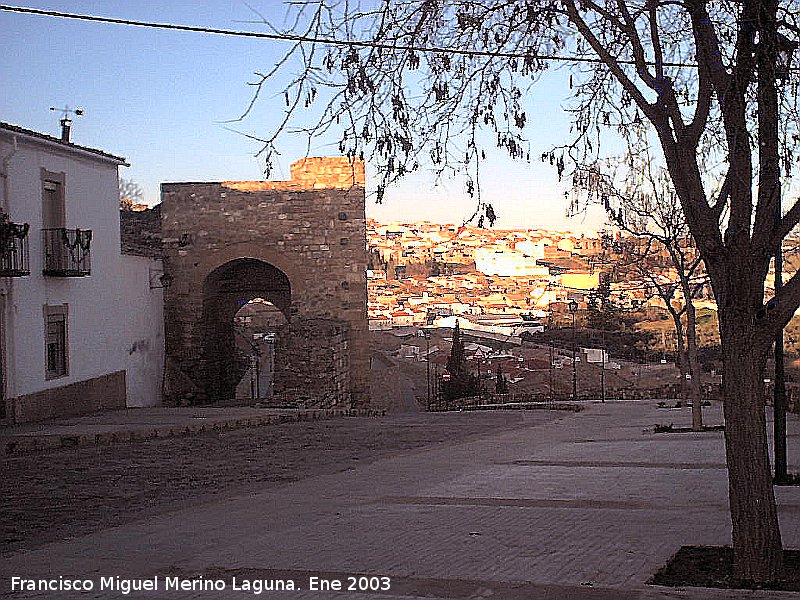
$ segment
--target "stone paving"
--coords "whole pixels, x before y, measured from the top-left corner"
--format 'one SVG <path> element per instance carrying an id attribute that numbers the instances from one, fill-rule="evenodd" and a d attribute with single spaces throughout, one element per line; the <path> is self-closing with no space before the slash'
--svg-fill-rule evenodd
<path id="1" fill-rule="evenodd" d="M 319 409 L 283 409 L 250 407 L 246 406 L 226 407 L 159 407 L 137 408 L 102 412 L 84 416 L 0 428 L 0 456 L 10 456 L 68 448 L 134 442 L 156 438 L 170 438 L 282 423 L 336 418 L 344 416 L 373 416 L 384 412 L 369 410 Z"/>
<path id="2" fill-rule="evenodd" d="M 454 441 L 555 418 L 555 413 L 540 411 L 536 414 L 490 413 L 478 420 L 467 414 L 406 415 L 309 421 L 293 421 L 258 427 L 217 430 L 177 437 L 154 438 L 140 442 L 67 448 L 0 459 L 0 481 L 11 482 L 0 496 L 0 553 L 33 549 L 42 544 L 229 497 L 279 486 L 318 475 L 334 473 L 399 452 Z M 103 417 L 115 421 L 117 427 L 124 427 L 121 414 Z M 140 423 L 140 415 L 132 411 L 131 428 Z M 92 427 L 97 421 L 85 419 L 79 422 Z M 176 423 L 181 420 L 182 410 L 172 419 Z M 241 409 L 233 409 L 231 415 L 241 415 Z M 58 429 L 52 424 L 43 429 Z"/>
<path id="3" fill-rule="evenodd" d="M 506 428 L 489 427 L 482 434 L 422 448 L 397 450 L 369 463 L 272 487 L 256 483 L 224 497 L 5 556 L 0 566 L 0 594 L 10 591 L 10 577 L 76 577 L 93 579 L 96 588 L 90 593 L 15 593 L 14 598 L 122 598 L 122 591 L 99 590 L 100 577 L 157 578 L 159 591 L 126 596 L 154 598 L 240 598 L 255 595 L 242 582 L 293 580 L 301 590 L 264 592 L 262 598 L 473 598 L 554 600 L 700 598 L 797 598 L 797 594 L 653 587 L 645 582 L 681 545 L 731 543 L 722 432 L 653 434 L 654 423 L 689 424 L 689 411 L 657 409 L 653 403 L 606 403 L 577 414 L 558 414 L 551 420 L 525 413 Z M 800 487 L 776 489 L 785 547 L 800 548 Z M 362 582 L 380 588 L 389 577 L 390 589 L 370 592 L 309 590 L 311 576 L 342 581 L 346 587 L 349 576 L 361 574 L 378 578 Z M 225 591 L 164 591 L 168 576 L 199 586 L 225 581 Z M 442 427 L 459 427 L 490 416 L 485 413 L 466 413 L 438 421 Z M 800 444 L 800 423 L 790 419 L 789 453 Z M 720 423 L 719 408 L 706 411 L 707 423 Z"/>

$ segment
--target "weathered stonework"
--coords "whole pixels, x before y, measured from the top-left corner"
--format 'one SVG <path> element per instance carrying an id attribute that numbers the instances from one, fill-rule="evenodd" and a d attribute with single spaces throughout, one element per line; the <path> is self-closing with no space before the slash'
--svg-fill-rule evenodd
<path id="1" fill-rule="evenodd" d="M 123 254 L 156 258 L 162 258 L 160 226 L 160 204 L 152 208 L 140 211 L 120 210 L 120 228 L 121 250 Z"/>
<path id="2" fill-rule="evenodd" d="M 165 274 L 170 283 L 165 292 L 165 321 L 167 368 L 164 394 L 168 402 L 201 401 L 229 398 L 241 372 L 234 360 L 233 318 L 240 306 L 258 296 L 267 299 L 285 314 L 288 322 L 277 343 L 274 383 L 276 396 L 295 406 L 366 406 L 368 402 L 368 366 L 366 300 L 366 247 L 363 163 L 342 158 L 307 158 L 292 165 L 292 181 L 281 182 L 168 183 L 162 185 L 161 226 Z"/>

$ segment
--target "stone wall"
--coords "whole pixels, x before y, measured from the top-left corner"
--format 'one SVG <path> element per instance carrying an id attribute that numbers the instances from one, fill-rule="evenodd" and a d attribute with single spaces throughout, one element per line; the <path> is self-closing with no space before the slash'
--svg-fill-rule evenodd
<path id="1" fill-rule="evenodd" d="M 350 400 L 350 372 L 349 333 L 347 324 L 337 321 L 308 319 L 290 326 L 288 334 L 280 337 L 281 344 L 276 353 L 276 379 L 273 403 L 285 406 L 315 408 L 347 405 Z"/>
<path id="2" fill-rule="evenodd" d="M 140 211 L 120 210 L 120 229 L 121 251 L 124 254 L 154 258 L 162 258 L 160 222 L 160 204 L 152 208 Z"/>
<path id="3" fill-rule="evenodd" d="M 362 407 L 368 404 L 368 369 L 366 299 L 366 244 L 363 164 L 342 158 L 313 158 L 299 161 L 292 166 L 293 181 L 283 182 L 168 183 L 162 185 L 161 227 L 166 275 L 172 280 L 165 293 L 165 314 L 167 369 L 165 391 L 168 401 L 205 401 L 208 385 L 203 356 L 210 315 L 203 316 L 204 297 L 210 306 L 208 281 L 225 277 L 227 267 L 242 259 L 253 259 L 275 267 L 288 278 L 291 289 L 291 303 L 283 309 L 288 321 L 289 335 L 281 335 L 282 345 L 276 358 L 275 391 L 285 397 L 302 398 L 305 405 Z M 270 300 L 269 284 L 259 283 L 259 289 L 248 289 L 246 280 L 241 282 L 241 302 L 260 296 Z"/>
<path id="4" fill-rule="evenodd" d="M 403 394 L 400 368 L 396 361 L 392 360 L 380 351 L 373 351 L 371 360 L 370 397 L 374 407 L 379 407 L 391 412 L 398 412 L 404 410 Z"/>

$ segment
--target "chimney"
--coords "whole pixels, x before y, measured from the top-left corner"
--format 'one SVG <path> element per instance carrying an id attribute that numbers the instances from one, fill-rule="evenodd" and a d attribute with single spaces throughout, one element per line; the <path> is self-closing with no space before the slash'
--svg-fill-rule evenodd
<path id="1" fill-rule="evenodd" d="M 61 141 L 66 142 L 70 142 L 70 133 L 72 120 L 65 116 L 65 117 L 60 120 L 61 128 Z"/>
<path id="2" fill-rule="evenodd" d="M 85 113 L 82 108 L 71 109 L 67 106 L 62 109 L 54 107 L 50 107 L 51 112 L 52 111 L 62 112 L 63 117 L 60 121 L 61 129 L 61 142 L 70 143 L 70 137 L 72 120 L 69 116 L 71 113 L 77 116 L 81 116 Z"/>

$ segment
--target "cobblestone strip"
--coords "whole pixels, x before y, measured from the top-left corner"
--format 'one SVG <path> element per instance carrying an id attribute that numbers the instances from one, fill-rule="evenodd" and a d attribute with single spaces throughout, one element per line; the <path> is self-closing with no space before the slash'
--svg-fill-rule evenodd
<path id="1" fill-rule="evenodd" d="M 383 416 L 384 411 L 361 409 L 340 410 L 336 409 L 322 409 L 318 410 L 300 410 L 295 413 L 270 414 L 258 417 L 246 417 L 216 418 L 207 422 L 184 424 L 167 424 L 150 427 L 121 426 L 119 430 L 96 433 L 57 434 L 14 434 L 13 429 L 0 440 L 0 456 L 16 456 L 40 452 L 47 452 L 98 445 L 109 445 L 142 441 L 159 438 L 176 438 L 213 432 L 218 433 L 238 429 L 267 426 L 284 423 L 321 420 L 348 417 L 364 417 Z"/>

